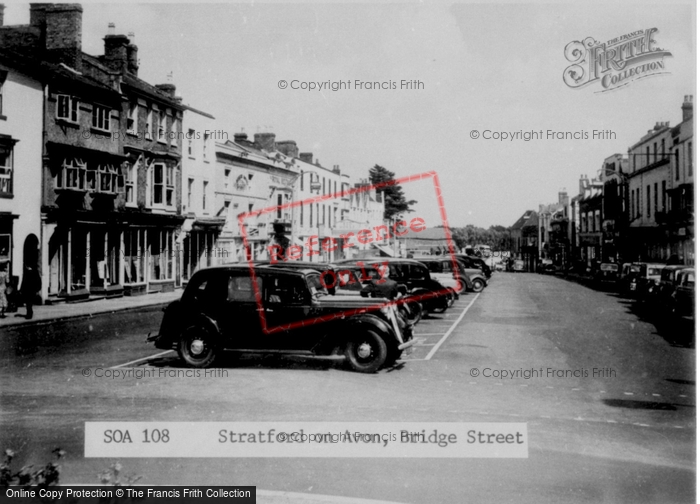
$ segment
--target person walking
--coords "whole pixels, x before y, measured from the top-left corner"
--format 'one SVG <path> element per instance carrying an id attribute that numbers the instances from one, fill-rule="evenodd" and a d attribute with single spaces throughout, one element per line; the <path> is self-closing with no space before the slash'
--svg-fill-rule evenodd
<path id="1" fill-rule="evenodd" d="M 35 267 L 25 266 L 24 273 L 20 290 L 26 309 L 26 318 L 29 319 L 33 318 L 33 310 L 34 298 L 41 288 L 41 279 L 37 270 Z"/>
<path id="2" fill-rule="evenodd" d="M 8 307 L 7 290 L 10 281 L 7 270 L 7 264 L 9 263 L 5 262 L 0 263 L 0 318 L 5 318 L 5 313 Z"/>

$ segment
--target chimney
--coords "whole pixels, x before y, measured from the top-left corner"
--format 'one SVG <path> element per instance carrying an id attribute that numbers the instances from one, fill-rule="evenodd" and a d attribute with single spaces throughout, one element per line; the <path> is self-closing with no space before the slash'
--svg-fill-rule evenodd
<path id="1" fill-rule="evenodd" d="M 5 6 L 4 4 L 0 4 L 0 26 L 3 26 L 4 24 L 4 14 Z"/>
<path id="2" fill-rule="evenodd" d="M 687 95 L 684 97 L 684 101 L 682 105 L 682 120 L 684 121 L 692 119 L 693 115 L 693 95 Z"/>
<path id="3" fill-rule="evenodd" d="M 339 174 L 341 173 L 339 165 L 334 165 L 332 170 L 334 174 Z"/>
<path id="4" fill-rule="evenodd" d="M 48 56 L 56 61 L 60 62 L 80 71 L 82 55 L 82 8 L 80 4 L 50 4 L 44 9 L 45 23 L 45 45 Z M 41 16 L 37 14 L 39 9 L 35 9 L 35 22 L 39 22 Z"/>
<path id="5" fill-rule="evenodd" d="M 172 98 L 175 98 L 175 94 L 176 88 L 175 84 L 169 83 L 165 83 L 163 84 L 156 84 L 155 87 L 159 90 L 167 95 Z"/>
<path id="6" fill-rule="evenodd" d="M 563 205 L 567 205 L 568 203 L 568 196 L 567 191 L 563 190 L 558 193 L 558 200 L 559 204 Z"/>
<path id="7" fill-rule="evenodd" d="M 239 133 L 235 133 L 234 136 L 234 142 L 238 143 L 247 142 L 248 138 L 247 134 L 245 132 L 241 132 Z"/>
<path id="8" fill-rule="evenodd" d="M 260 149 L 269 152 L 273 151 L 275 148 L 275 133 L 254 133 L 254 141 Z"/>
<path id="9" fill-rule="evenodd" d="M 128 55 L 127 47 L 130 41 L 125 35 L 119 35 L 115 34 L 115 27 L 114 23 L 108 23 L 108 33 L 104 39 L 104 59 L 106 66 L 115 71 L 124 71 L 127 69 Z"/>
<path id="10" fill-rule="evenodd" d="M 52 4 L 42 3 L 31 3 L 30 6 L 30 26 L 40 28 L 43 34 L 46 24 L 46 9 Z"/>
<path id="11" fill-rule="evenodd" d="M 299 159 L 304 162 L 311 164 L 313 164 L 313 153 L 309 152 L 305 152 L 307 153 L 300 153 L 299 155 Z"/>
<path id="12" fill-rule="evenodd" d="M 139 61 L 138 60 L 138 48 L 135 44 L 135 36 L 134 32 L 129 32 L 128 36 L 129 42 L 127 49 L 127 71 L 135 76 L 138 76 Z"/>
<path id="13" fill-rule="evenodd" d="M 288 140 L 284 141 L 276 142 L 276 148 L 281 152 L 287 156 L 295 158 L 299 157 L 299 150 L 295 141 Z"/>

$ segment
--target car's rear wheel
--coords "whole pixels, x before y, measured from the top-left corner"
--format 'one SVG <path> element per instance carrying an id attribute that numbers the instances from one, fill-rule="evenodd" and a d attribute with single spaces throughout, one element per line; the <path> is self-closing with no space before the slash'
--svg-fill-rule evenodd
<path id="1" fill-rule="evenodd" d="M 204 368 L 211 366 L 217 355 L 214 339 L 210 332 L 203 328 L 196 326 L 192 326 L 184 331 L 178 343 L 177 350 L 180 357 L 189 367 Z"/>
<path id="2" fill-rule="evenodd" d="M 348 361 L 351 367 L 354 371 L 366 373 L 374 373 L 386 362 L 388 354 L 386 342 L 377 333 L 371 330 L 364 330 L 359 333 L 352 336 L 347 343 L 345 354 Z"/>
<path id="3" fill-rule="evenodd" d="M 483 291 L 485 284 L 483 280 L 477 278 L 472 281 L 472 291 L 477 293 Z"/>

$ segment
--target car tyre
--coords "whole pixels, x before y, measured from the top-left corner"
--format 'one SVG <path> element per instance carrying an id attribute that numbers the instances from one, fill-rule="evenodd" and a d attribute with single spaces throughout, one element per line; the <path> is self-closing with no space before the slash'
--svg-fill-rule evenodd
<path id="1" fill-rule="evenodd" d="M 355 371 L 365 373 L 374 373 L 384 365 L 387 360 L 388 352 L 386 342 L 375 332 L 371 330 L 366 330 L 352 336 L 348 341 L 345 350 L 345 354 L 351 368 Z"/>
<path id="2" fill-rule="evenodd" d="M 483 291 L 485 286 L 483 280 L 477 278 L 472 281 L 472 291 L 476 293 Z"/>
<path id="3" fill-rule="evenodd" d="M 195 326 L 191 326 L 183 332 L 178 343 L 177 350 L 180 357 L 188 366 L 198 368 L 205 368 L 211 366 L 216 358 L 217 354 L 216 348 L 213 337 L 210 332 L 201 327 Z"/>
<path id="4" fill-rule="evenodd" d="M 423 313 L 423 307 L 421 303 L 417 301 L 408 301 L 400 304 L 400 309 L 405 318 L 407 323 L 413 324 L 417 324 L 421 320 Z"/>

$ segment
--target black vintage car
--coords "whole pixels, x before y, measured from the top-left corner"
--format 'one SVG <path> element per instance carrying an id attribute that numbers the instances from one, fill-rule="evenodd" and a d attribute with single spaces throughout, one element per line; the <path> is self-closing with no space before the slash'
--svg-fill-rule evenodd
<path id="1" fill-rule="evenodd" d="M 346 260 L 335 263 L 338 270 L 342 269 L 344 265 L 350 265 L 357 266 L 367 271 L 373 270 L 379 273 L 380 278 L 389 278 L 406 287 L 407 293 L 406 300 L 419 301 L 425 310 L 429 312 L 443 312 L 449 307 L 449 303 L 452 297 L 452 291 L 433 279 L 428 268 L 418 261 L 410 259 L 388 258 L 368 258 L 359 260 Z"/>
<path id="2" fill-rule="evenodd" d="M 249 265 L 228 265 L 203 269 L 194 274 L 180 300 L 171 303 L 165 310 L 159 333 L 148 338 L 157 348 L 175 349 L 186 364 L 193 367 L 209 367 L 222 351 L 253 353 L 281 353 L 334 359 L 345 358 L 354 371 L 370 373 L 396 362 L 404 350 L 414 345 L 412 325 L 399 326 L 395 305 L 387 304 L 369 298 L 329 296 L 318 271 L 254 266 L 255 286 Z"/>
<path id="3" fill-rule="evenodd" d="M 465 268 L 480 269 L 486 278 L 489 279 L 492 274 L 492 270 L 488 265 L 482 258 L 471 255 L 463 254 L 455 254 L 455 257 L 462 263 Z"/>

